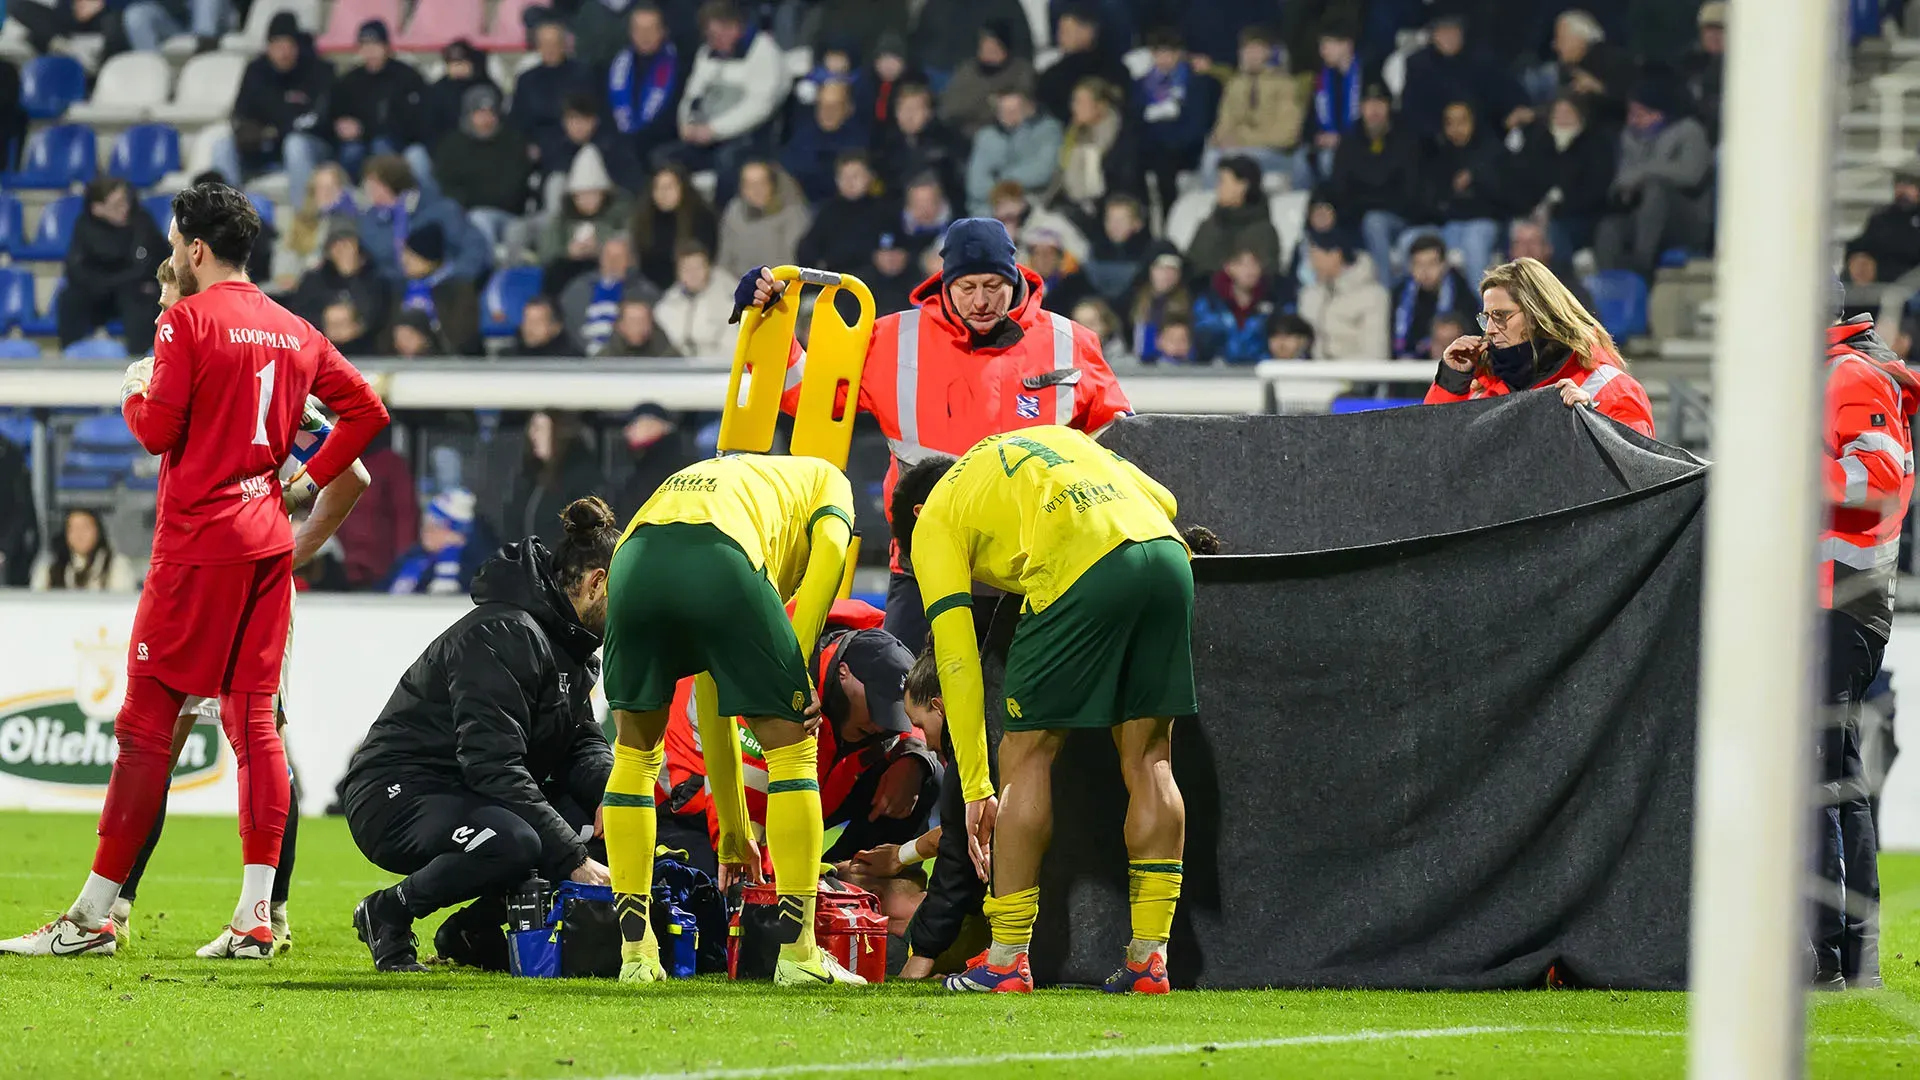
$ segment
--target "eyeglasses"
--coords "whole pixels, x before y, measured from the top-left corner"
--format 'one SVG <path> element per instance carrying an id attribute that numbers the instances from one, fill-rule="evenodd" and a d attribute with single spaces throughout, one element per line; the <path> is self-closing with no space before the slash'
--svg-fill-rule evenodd
<path id="1" fill-rule="evenodd" d="M 1475 319 L 1482 330 L 1488 330 L 1495 326 L 1504 327 L 1512 317 L 1521 313 L 1517 310 L 1509 310 L 1503 311 L 1489 310 L 1478 314 Z"/>

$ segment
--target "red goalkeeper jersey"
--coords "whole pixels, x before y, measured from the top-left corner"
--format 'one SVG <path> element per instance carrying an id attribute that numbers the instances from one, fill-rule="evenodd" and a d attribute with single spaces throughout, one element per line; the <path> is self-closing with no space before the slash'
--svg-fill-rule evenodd
<path id="1" fill-rule="evenodd" d="M 290 551 L 294 541 L 277 474 L 288 454 L 310 392 L 339 415 L 334 431 L 308 465 L 307 474 L 321 487 L 344 471 L 388 421 L 386 410 L 368 384 L 321 333 L 265 296 L 253 283 L 218 282 L 178 303 L 160 318 L 156 331 L 153 370 L 147 392 L 128 398 L 123 411 L 131 432 L 151 454 L 162 455 L 152 561 L 202 565 L 246 562 Z"/>

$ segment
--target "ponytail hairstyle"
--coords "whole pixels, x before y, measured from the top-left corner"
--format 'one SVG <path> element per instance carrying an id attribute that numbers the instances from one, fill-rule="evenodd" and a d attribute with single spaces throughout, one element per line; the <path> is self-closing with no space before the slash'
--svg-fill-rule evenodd
<path id="1" fill-rule="evenodd" d="M 595 570 L 607 571 L 620 533 L 614 514 L 606 502 L 594 495 L 574 500 L 563 511 L 564 537 L 550 555 L 549 569 L 563 590 L 572 592 L 589 573 Z"/>
<path id="2" fill-rule="evenodd" d="M 1224 548 L 1223 541 L 1207 527 L 1194 525 L 1182 530 L 1182 538 L 1194 555 L 1208 556 L 1221 554 Z"/>

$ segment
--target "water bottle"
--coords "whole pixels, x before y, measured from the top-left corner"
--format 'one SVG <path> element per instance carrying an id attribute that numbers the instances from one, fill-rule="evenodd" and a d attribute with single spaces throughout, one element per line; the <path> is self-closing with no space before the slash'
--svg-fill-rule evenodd
<path id="1" fill-rule="evenodd" d="M 536 874 L 523 881 L 507 899 L 508 929 L 515 932 L 539 929 L 545 926 L 549 887 L 546 881 Z"/>

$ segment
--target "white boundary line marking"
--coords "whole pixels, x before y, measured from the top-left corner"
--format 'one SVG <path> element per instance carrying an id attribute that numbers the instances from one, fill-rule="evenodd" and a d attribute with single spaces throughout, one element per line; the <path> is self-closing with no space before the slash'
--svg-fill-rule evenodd
<path id="1" fill-rule="evenodd" d="M 1685 1039 L 1686 1031 L 1532 1026 L 1469 1026 L 1431 1029 L 1365 1030 L 1352 1032 L 1301 1035 L 1252 1040 L 1113 1047 L 1068 1051 L 1040 1051 L 914 1059 L 904 1057 L 862 1061 L 816 1062 L 620 1075 L 605 1080 L 743 1080 L 827 1073 L 897 1072 L 1017 1064 L 1059 1063 L 1096 1060 L 1164 1057 L 1211 1052 L 1506 1035 L 1541 1034 L 1547 1035 Z M 1920 1039 L 1870 1036 L 1816 1036 L 1810 1041 L 1822 1043 L 1920 1046 Z"/>

